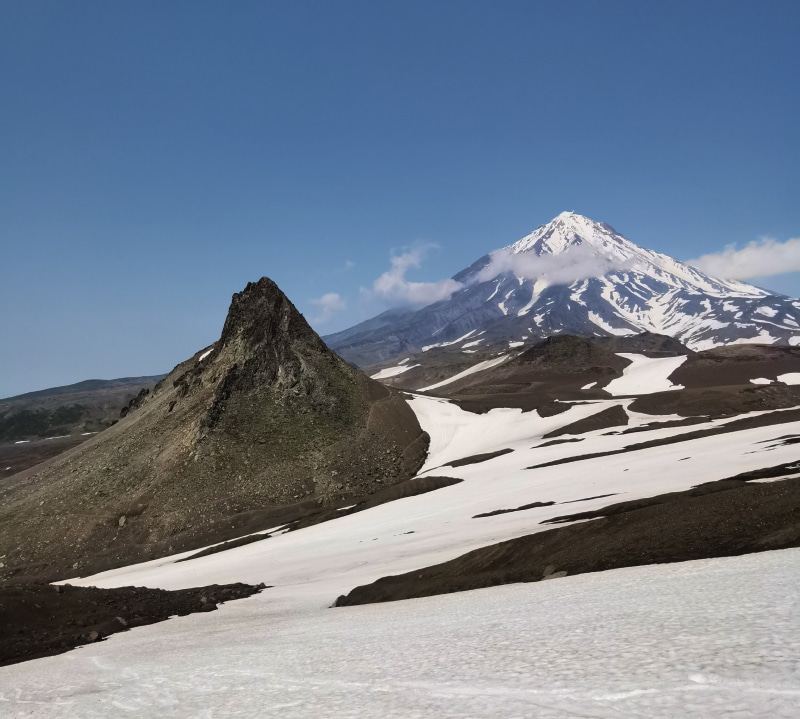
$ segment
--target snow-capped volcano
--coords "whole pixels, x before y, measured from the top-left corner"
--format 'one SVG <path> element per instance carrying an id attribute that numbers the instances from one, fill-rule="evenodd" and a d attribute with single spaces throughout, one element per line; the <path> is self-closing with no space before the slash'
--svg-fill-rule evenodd
<path id="1" fill-rule="evenodd" d="M 769 293 L 746 283 L 714 279 L 690 266 L 677 261 L 665 255 L 639 247 L 622 236 L 607 224 L 595 222 L 581 215 L 570 212 L 563 212 L 552 221 L 500 251 L 515 255 L 530 253 L 538 257 L 548 255 L 565 257 L 581 249 L 589 250 L 583 255 L 596 258 L 598 269 L 603 269 L 604 265 L 616 265 L 618 270 L 627 269 L 658 280 L 675 287 L 692 291 L 698 290 L 711 295 L 726 296 L 733 294 L 755 297 L 767 297 Z M 615 281 L 626 281 L 616 273 Z"/>
<path id="2" fill-rule="evenodd" d="M 675 337 L 692 349 L 699 350 L 730 343 L 800 344 L 800 302 L 738 281 L 717 279 L 668 256 L 638 246 L 607 225 L 567 211 L 518 241 L 486 255 L 453 277 L 461 286 L 450 298 L 415 311 L 393 312 L 385 323 L 379 317 L 324 339 L 345 358 L 365 366 L 469 335 L 469 341 L 480 341 L 482 347 L 520 343 L 564 332 L 588 336 L 623 335 L 651 332 Z"/>

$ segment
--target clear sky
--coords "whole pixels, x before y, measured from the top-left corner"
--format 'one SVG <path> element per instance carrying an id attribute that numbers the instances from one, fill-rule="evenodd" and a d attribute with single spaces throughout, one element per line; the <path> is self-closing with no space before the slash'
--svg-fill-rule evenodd
<path id="1" fill-rule="evenodd" d="M 218 337 L 231 295 L 264 274 L 274 279 L 322 334 L 346 327 L 387 308 L 374 285 L 393 257 L 414 246 L 422 263 L 406 273 L 409 280 L 436 281 L 450 276 L 487 252 L 510 243 L 567 209 L 607 222 L 636 243 L 684 260 L 771 238 L 781 244 L 800 236 L 800 1 L 693 0 L 689 2 L 399 0 L 363 1 L 80 1 L 0 0 L 0 397 L 84 379 L 162 373 Z M 800 295 L 800 274 L 796 272 L 750 280 L 785 294 Z"/>

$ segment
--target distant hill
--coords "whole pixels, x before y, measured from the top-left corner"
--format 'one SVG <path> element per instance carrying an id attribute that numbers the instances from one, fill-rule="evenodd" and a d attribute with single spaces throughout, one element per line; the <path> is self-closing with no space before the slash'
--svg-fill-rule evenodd
<path id="1" fill-rule="evenodd" d="M 149 390 L 166 375 L 157 375 L 106 380 L 91 379 L 69 385 L 30 392 L 0 400 L 0 481 L 72 448 L 119 421 L 123 409 L 144 390 Z"/>
<path id="2" fill-rule="evenodd" d="M 92 379 L 65 386 L 39 390 L 0 400 L 0 443 L 42 439 L 50 437 L 101 431 L 119 419 L 121 410 L 144 388 L 150 388 L 166 375 L 158 375 L 107 380 Z"/>
<path id="3" fill-rule="evenodd" d="M 167 375 L 165 374 L 151 376 L 127 377 L 107 380 L 95 379 L 84 380 L 73 384 L 29 392 L 0 400 L 0 405 L 10 402 L 15 403 L 36 399 L 98 391 L 103 391 L 116 388 L 143 387 L 152 385 Z"/>

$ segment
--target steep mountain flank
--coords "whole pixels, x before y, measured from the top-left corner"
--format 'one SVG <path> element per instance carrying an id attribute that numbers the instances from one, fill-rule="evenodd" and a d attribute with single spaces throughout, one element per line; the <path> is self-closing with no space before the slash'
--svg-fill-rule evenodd
<path id="1" fill-rule="evenodd" d="M 132 401 L 123 420 L 71 452 L 8 479 L 0 489 L 0 559 L 4 578 L 26 576 L 67 577 L 164 555 L 281 524 L 323 507 L 364 495 L 412 476 L 423 460 L 427 441 L 408 405 L 392 391 L 364 376 L 328 349 L 273 281 L 263 278 L 234 297 L 219 341 L 176 367 L 164 380 Z"/>

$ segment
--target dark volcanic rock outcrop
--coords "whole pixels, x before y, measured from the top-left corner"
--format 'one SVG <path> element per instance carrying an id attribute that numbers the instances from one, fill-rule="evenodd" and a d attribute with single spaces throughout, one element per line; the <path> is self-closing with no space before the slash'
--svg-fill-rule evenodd
<path id="1" fill-rule="evenodd" d="M 598 346 L 612 352 L 642 353 L 652 357 L 686 355 L 694 354 L 678 340 L 668 336 L 649 332 L 644 332 L 636 335 L 599 337 L 592 339 Z"/>
<path id="2" fill-rule="evenodd" d="M 273 282 L 264 278 L 234 296 L 220 339 L 211 347 L 179 365 L 114 426 L 83 445 L 47 463 L 10 478 L 0 490 L 0 553 L 3 578 L 73 576 L 196 547 L 290 521 L 310 509 L 364 495 L 412 476 L 424 458 L 427 441 L 409 407 L 398 394 L 367 378 L 329 350 Z"/>
<path id="3" fill-rule="evenodd" d="M 32 584 L 0 586 L 0 653 L 0 666 L 65 652 L 78 646 L 101 641 L 112 634 L 165 620 L 171 617 L 216 610 L 218 604 L 251 596 L 265 588 L 263 584 L 258 586 L 237 583 L 229 585 L 217 585 L 172 591 L 132 586 L 107 589 L 61 585 Z"/>
<path id="4" fill-rule="evenodd" d="M 512 360 L 513 366 L 530 368 L 535 367 L 540 370 L 567 374 L 587 372 L 594 368 L 610 368 L 621 371 L 629 362 L 616 356 L 613 349 L 604 349 L 596 340 L 572 335 L 555 335 L 542 340 Z"/>
<path id="5" fill-rule="evenodd" d="M 462 408 L 477 411 L 486 411 L 494 407 L 517 407 L 526 411 L 537 409 L 542 414 L 552 414 L 568 409 L 568 405 L 554 406 L 553 402 L 567 400 L 583 400 L 608 396 L 601 388 L 621 374 L 630 361 L 601 346 L 595 339 L 563 334 L 537 341 L 533 346 L 499 365 L 467 376 L 436 389 L 432 392 L 459 400 Z M 587 384 L 595 388 L 589 390 L 583 389 Z M 401 383 L 405 374 L 398 376 Z"/>

